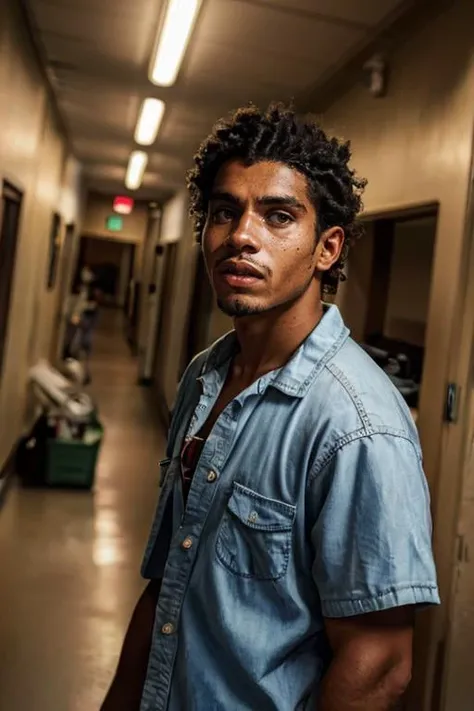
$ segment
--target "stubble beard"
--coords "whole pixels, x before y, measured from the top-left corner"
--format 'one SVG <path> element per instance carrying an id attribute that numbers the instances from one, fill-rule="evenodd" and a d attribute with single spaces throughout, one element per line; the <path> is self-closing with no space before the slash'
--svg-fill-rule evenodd
<path id="1" fill-rule="evenodd" d="M 284 310 L 290 307 L 303 296 L 310 287 L 315 276 L 311 275 L 306 283 L 299 289 L 282 301 L 278 301 L 271 304 L 257 304 L 246 303 L 245 298 L 240 298 L 237 296 L 228 302 L 223 299 L 217 298 L 217 304 L 220 310 L 228 316 L 232 318 L 236 318 L 261 314 L 273 311 L 280 308 Z"/>

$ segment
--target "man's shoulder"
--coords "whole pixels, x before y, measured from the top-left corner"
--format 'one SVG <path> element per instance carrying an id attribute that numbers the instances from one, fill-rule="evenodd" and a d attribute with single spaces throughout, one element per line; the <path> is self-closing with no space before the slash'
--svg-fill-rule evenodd
<path id="1" fill-rule="evenodd" d="M 363 349 L 349 337 L 341 348 L 327 363 L 320 379 L 316 379 L 313 388 L 314 395 L 324 400 L 323 405 L 324 417 L 331 426 L 334 437 L 345 438 L 356 432 L 364 432 L 368 435 L 377 433 L 396 434 L 406 437 L 414 442 L 418 440 L 418 434 L 408 407 L 400 394 L 388 377 Z"/>

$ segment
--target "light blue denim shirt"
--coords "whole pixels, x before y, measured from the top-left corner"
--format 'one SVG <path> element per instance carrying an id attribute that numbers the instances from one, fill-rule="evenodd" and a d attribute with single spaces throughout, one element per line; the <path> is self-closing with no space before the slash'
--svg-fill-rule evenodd
<path id="1" fill-rule="evenodd" d="M 237 340 L 231 333 L 191 362 L 179 389 L 170 431 L 167 460 L 162 463 L 162 491 L 141 571 L 146 579 L 162 579 L 141 711 L 297 711 L 317 709 L 318 685 L 332 657 L 324 631 L 324 618 L 353 616 L 399 606 L 439 602 L 431 544 L 429 497 L 417 432 L 405 404 L 382 370 L 352 341 L 336 306 L 328 307 L 322 320 L 286 366 L 262 377 L 231 402 L 221 414 L 203 448 L 184 511 L 180 472 L 180 452 L 185 437 L 196 434 L 208 417 L 224 383 Z"/>

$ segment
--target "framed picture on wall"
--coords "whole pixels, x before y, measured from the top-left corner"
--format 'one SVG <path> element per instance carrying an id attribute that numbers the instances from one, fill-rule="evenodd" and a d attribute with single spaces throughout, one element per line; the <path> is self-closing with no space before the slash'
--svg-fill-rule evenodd
<path id="1" fill-rule="evenodd" d="M 47 289 L 50 290 L 54 289 L 56 280 L 59 258 L 60 246 L 60 240 L 61 218 L 57 212 L 53 213 L 50 233 L 49 242 L 49 253 L 47 279 Z"/>

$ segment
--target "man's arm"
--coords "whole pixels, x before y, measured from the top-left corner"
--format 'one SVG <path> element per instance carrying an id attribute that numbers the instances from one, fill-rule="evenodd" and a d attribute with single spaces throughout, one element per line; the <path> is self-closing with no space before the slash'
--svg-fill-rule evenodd
<path id="1" fill-rule="evenodd" d="M 146 587 L 135 608 L 124 642 L 116 673 L 109 691 L 100 711 L 139 711 L 143 687 L 145 681 L 151 644 L 157 602 L 162 581 L 151 581 Z"/>
<path id="2" fill-rule="evenodd" d="M 332 663 L 323 681 L 322 690 L 318 708 L 322 711 L 390 711 L 396 709 L 410 681 L 411 675 L 414 607 L 402 607 L 350 618 L 336 619 L 325 619 L 326 631 L 334 655 Z"/>

